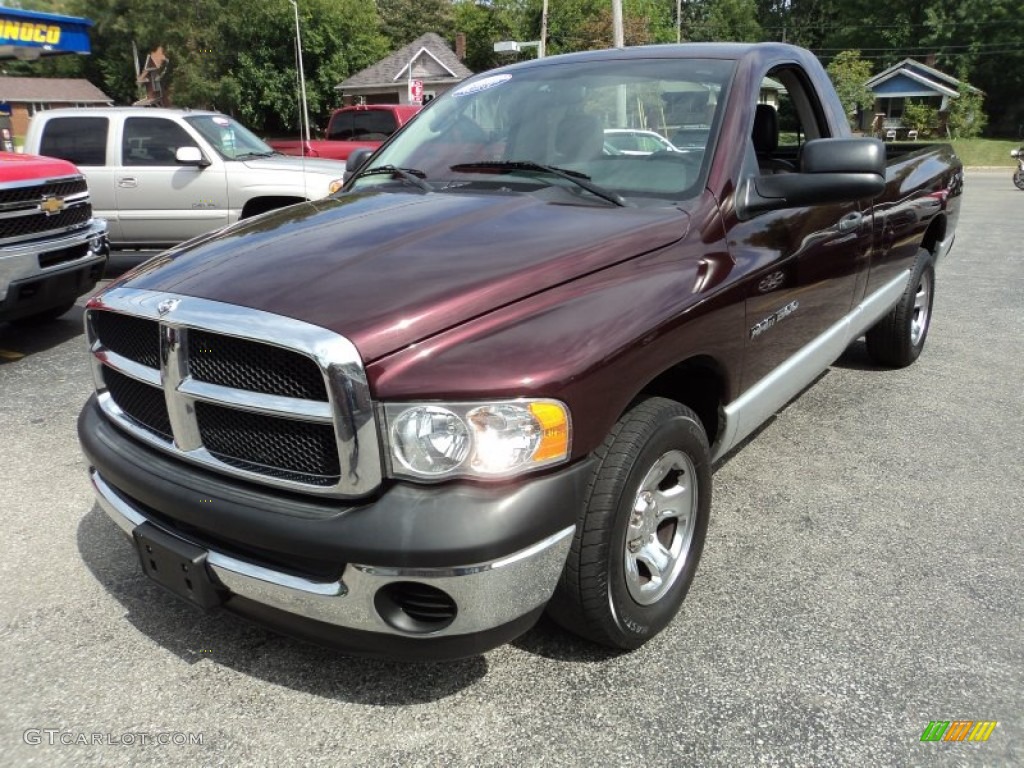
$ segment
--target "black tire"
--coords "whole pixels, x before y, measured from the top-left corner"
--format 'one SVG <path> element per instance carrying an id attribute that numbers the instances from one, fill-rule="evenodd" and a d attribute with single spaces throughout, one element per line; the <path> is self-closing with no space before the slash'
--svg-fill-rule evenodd
<path id="1" fill-rule="evenodd" d="M 12 325 L 25 327 L 45 324 L 54 321 L 69 311 L 74 305 L 74 301 L 70 301 L 63 304 L 35 314 L 27 316 L 11 321 Z"/>
<path id="2" fill-rule="evenodd" d="M 935 281 L 934 261 L 932 255 L 925 249 L 920 248 L 906 290 L 892 310 L 866 333 L 867 351 L 872 360 L 880 365 L 898 368 L 909 366 L 918 358 L 925 344 L 931 320 Z"/>
<path id="3" fill-rule="evenodd" d="M 1013 173 L 1013 181 L 1016 187 L 1021 190 L 1024 190 L 1024 170 L 1019 170 Z"/>
<path id="4" fill-rule="evenodd" d="M 595 455 L 598 459 L 563 574 L 548 608 L 549 615 L 564 628 L 589 640 L 618 649 L 636 649 L 661 631 L 675 617 L 693 579 L 703 548 L 711 507 L 711 462 L 707 437 L 699 419 L 691 409 L 665 398 L 649 398 L 633 406 L 617 423 Z M 643 571 L 648 544 L 654 552 L 678 552 L 661 581 L 656 583 L 656 572 L 648 569 L 646 584 Z M 644 490 L 663 470 L 667 472 L 654 494 Z M 672 504 L 678 505 L 678 518 L 660 518 Z M 648 522 L 660 519 L 656 527 L 642 527 Z"/>

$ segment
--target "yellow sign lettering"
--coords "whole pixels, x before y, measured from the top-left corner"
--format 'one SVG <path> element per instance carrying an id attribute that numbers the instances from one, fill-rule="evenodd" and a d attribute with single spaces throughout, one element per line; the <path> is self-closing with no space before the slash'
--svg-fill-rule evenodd
<path id="1" fill-rule="evenodd" d="M 0 21 L 0 40 L 18 41 L 31 43 L 55 45 L 60 41 L 62 31 L 60 26 L 44 24 L 35 24 L 4 19 Z"/>

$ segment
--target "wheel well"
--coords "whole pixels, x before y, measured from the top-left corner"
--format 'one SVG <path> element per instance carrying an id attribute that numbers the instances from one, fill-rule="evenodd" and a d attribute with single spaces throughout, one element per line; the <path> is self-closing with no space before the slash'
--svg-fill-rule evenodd
<path id="1" fill-rule="evenodd" d="M 922 247 L 934 255 L 936 255 L 936 249 L 938 242 L 944 239 L 946 231 L 946 220 L 945 216 L 939 215 L 932 221 L 927 230 L 922 241 Z"/>
<path id="2" fill-rule="evenodd" d="M 716 361 L 707 357 L 698 357 L 689 359 L 665 371 L 646 385 L 639 394 L 643 396 L 660 396 L 680 402 L 693 410 L 701 421 L 710 444 L 715 444 L 720 428 L 720 407 L 724 399 L 724 387 L 725 377 Z"/>
<path id="3" fill-rule="evenodd" d="M 288 196 L 269 196 L 250 199 L 245 204 L 239 218 L 244 219 L 264 213 L 268 211 L 280 208 L 304 201 L 304 198 Z"/>

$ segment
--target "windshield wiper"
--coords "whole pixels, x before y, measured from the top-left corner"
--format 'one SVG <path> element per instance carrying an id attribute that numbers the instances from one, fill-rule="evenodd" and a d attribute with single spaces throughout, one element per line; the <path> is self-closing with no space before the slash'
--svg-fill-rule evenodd
<path id="1" fill-rule="evenodd" d="M 238 160 L 243 160 L 258 157 L 271 157 L 276 153 L 272 151 L 266 152 L 257 152 L 253 151 L 251 152 L 241 153 L 235 156 L 233 159 Z"/>
<path id="2" fill-rule="evenodd" d="M 537 171 L 553 175 L 566 180 L 617 206 L 625 207 L 629 205 L 626 200 L 616 193 L 593 183 L 588 175 L 574 170 L 560 168 L 531 161 L 489 161 L 482 162 L 458 164 L 450 167 L 450 171 L 459 172 L 490 171 L 506 172 L 527 171 Z"/>
<path id="3" fill-rule="evenodd" d="M 411 168 L 403 168 L 388 164 L 371 168 L 358 172 L 355 176 L 356 179 L 364 176 L 388 174 L 407 183 L 417 187 L 426 192 L 432 192 L 431 188 L 424 180 L 427 176 L 422 170 Z"/>

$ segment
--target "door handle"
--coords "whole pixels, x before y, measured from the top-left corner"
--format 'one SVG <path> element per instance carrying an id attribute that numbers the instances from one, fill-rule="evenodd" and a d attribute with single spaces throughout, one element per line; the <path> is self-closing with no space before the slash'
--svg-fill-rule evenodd
<path id="1" fill-rule="evenodd" d="M 838 227 L 839 231 L 843 233 L 847 233 L 858 230 L 863 220 L 862 214 L 858 212 L 854 212 L 848 214 L 840 219 Z"/>
<path id="2" fill-rule="evenodd" d="M 124 177 L 117 180 L 118 187 L 125 188 L 137 188 L 137 179 L 134 177 Z"/>

